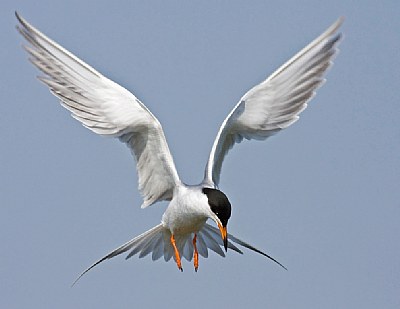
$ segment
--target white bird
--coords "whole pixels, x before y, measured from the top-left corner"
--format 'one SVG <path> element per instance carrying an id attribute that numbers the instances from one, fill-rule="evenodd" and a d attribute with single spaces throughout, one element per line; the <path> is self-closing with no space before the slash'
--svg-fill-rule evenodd
<path id="1" fill-rule="evenodd" d="M 198 269 L 199 255 L 208 258 L 208 248 L 225 257 L 222 247 L 242 253 L 234 244 L 238 244 L 261 254 L 285 268 L 282 264 L 270 256 L 247 243 L 227 233 L 227 224 L 231 214 L 231 205 L 225 194 L 218 189 L 222 164 L 229 150 L 244 139 L 263 140 L 296 122 L 301 112 L 307 107 L 307 103 L 315 94 L 316 89 L 325 81 L 324 76 L 338 50 L 337 45 L 341 37 L 337 31 L 344 19 L 340 18 L 318 37 L 283 65 L 265 80 L 248 91 L 239 101 L 223 122 L 213 143 L 206 167 L 203 181 L 198 185 L 186 185 L 180 180 L 160 123 L 147 107 L 130 92 L 104 76 L 35 28 L 16 13 L 20 25 L 16 27 L 30 45 L 24 47 L 30 55 L 30 61 L 45 74 L 40 80 L 49 87 L 51 92 L 61 100 L 61 105 L 71 112 L 72 117 L 97 134 L 115 137 L 127 144 L 136 160 L 139 186 L 144 201 L 141 207 L 145 208 L 159 201 L 166 200 L 170 202 L 161 219 L 161 223 L 117 248 L 84 271 L 75 282 L 96 265 L 119 254 L 129 251 L 127 259 L 138 253 L 140 258 L 151 253 L 152 259 L 156 260 L 162 257 L 167 261 L 173 258 L 182 272 L 181 257 L 185 258 L 189 261 L 194 260 L 194 270 Z M 218 229 L 205 222 L 209 219 L 214 220 Z"/>

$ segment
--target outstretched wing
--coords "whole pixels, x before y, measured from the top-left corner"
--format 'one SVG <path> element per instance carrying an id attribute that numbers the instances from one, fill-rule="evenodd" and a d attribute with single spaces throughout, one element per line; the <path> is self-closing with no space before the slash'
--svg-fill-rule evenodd
<path id="1" fill-rule="evenodd" d="M 323 75 L 331 65 L 337 50 L 336 46 L 342 36 L 336 32 L 344 20 L 340 18 L 323 33 L 288 61 L 264 81 L 247 92 L 226 118 L 220 128 L 212 148 L 205 171 L 204 184 L 218 186 L 222 164 L 226 155 L 235 143 L 239 143 L 244 139 L 264 140 L 270 136 L 291 125 L 299 118 L 299 114 L 307 107 L 307 102 L 315 95 L 315 91 L 324 81 Z"/>
<path id="2" fill-rule="evenodd" d="M 17 27 L 29 44 L 25 48 L 30 55 L 30 61 L 45 74 L 40 80 L 48 86 L 53 94 L 61 100 L 61 105 L 70 111 L 72 116 L 89 129 L 98 134 L 116 137 L 128 145 L 136 159 L 139 184 L 139 188 L 144 199 L 142 209 L 158 201 L 171 199 L 174 186 L 180 182 L 179 178 L 160 123 L 152 113 L 130 92 L 101 74 L 55 42 L 44 35 L 16 13 L 16 16 L 20 23 Z"/>

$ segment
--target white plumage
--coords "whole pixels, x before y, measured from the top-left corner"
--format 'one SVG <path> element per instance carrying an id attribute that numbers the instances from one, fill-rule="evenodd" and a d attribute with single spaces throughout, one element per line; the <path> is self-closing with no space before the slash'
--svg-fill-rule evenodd
<path id="1" fill-rule="evenodd" d="M 198 265 L 198 255 L 208 258 L 208 248 L 225 257 L 222 247 L 242 253 L 233 243 L 240 245 L 257 252 L 284 266 L 263 252 L 233 236 L 226 233 L 226 227 L 231 211 L 230 204 L 226 196 L 217 189 L 223 160 L 234 144 L 246 139 L 263 140 L 294 123 L 299 118 L 299 114 L 307 107 L 307 102 L 315 95 L 315 91 L 324 81 L 324 75 L 332 63 L 341 35 L 336 33 L 343 20 L 339 19 L 323 33 L 288 61 L 265 80 L 248 91 L 239 101 L 223 122 L 213 144 L 205 170 L 204 180 L 199 185 L 189 186 L 182 183 L 177 172 L 160 123 L 154 115 L 129 91 L 104 76 L 62 47 L 44 35 L 16 13 L 20 25 L 18 29 L 30 45 L 24 47 L 30 55 L 30 61 L 45 74 L 40 80 L 48 86 L 53 94 L 59 98 L 63 107 L 70 111 L 72 116 L 89 129 L 98 134 L 115 137 L 127 144 L 136 160 L 139 186 L 143 199 L 142 209 L 164 199 L 170 202 L 160 224 L 131 240 L 113 251 L 89 267 L 82 275 L 101 262 L 129 250 L 128 258 L 138 253 L 140 258 L 151 254 L 153 261 L 163 256 L 166 262 L 173 257 L 181 270 L 180 258 L 183 257 L 190 262 L 193 258 L 196 272 Z M 206 223 L 210 218 L 218 225 L 218 229 Z"/>

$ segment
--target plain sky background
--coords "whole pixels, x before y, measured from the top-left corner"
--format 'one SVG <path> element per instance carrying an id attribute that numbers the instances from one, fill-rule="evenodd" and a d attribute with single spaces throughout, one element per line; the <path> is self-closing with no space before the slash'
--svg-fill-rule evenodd
<path id="1" fill-rule="evenodd" d="M 208 308 L 400 308 L 400 83 L 400 1 L 178 1 L 5 1 L 0 4 L 1 45 L 0 122 L 1 153 L 0 200 L 0 308 Z M 81 126 L 35 78 L 39 73 L 27 60 L 27 56 L 21 48 L 22 39 L 15 30 L 14 10 L 18 10 L 29 22 L 107 76 L 135 93 L 162 122 L 180 177 L 187 183 L 200 183 L 212 142 L 223 119 L 246 91 L 261 81 L 323 31 L 340 16 L 345 16 L 341 51 L 328 75 L 328 80 L 295 125 L 264 142 L 246 142 L 235 147 L 224 162 L 220 186 L 234 204 L 229 232 L 269 253 L 287 267 L 286 271 L 258 254 L 245 250 L 243 256 L 230 251 L 224 259 L 212 253 L 208 259 L 201 258 L 199 272 L 194 274 L 193 265 L 184 260 L 184 273 L 179 272 L 174 263 L 135 257 L 125 262 L 123 255 L 101 264 L 90 272 L 74 287 L 69 287 L 81 271 L 119 245 L 159 223 L 167 204 L 163 202 L 141 211 L 134 160 L 126 147 L 117 141 L 97 136 Z"/>

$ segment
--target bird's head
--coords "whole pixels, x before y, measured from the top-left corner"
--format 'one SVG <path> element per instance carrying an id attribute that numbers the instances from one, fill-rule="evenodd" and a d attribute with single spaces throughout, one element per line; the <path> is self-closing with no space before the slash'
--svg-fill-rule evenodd
<path id="1" fill-rule="evenodd" d="M 224 193 L 216 189 L 208 188 L 203 188 L 202 192 L 207 196 L 209 205 L 211 210 L 210 214 L 210 218 L 215 221 L 219 228 L 224 245 L 225 251 L 227 251 L 228 245 L 228 241 L 227 224 L 229 219 L 231 215 L 231 205 L 228 199 Z"/>

